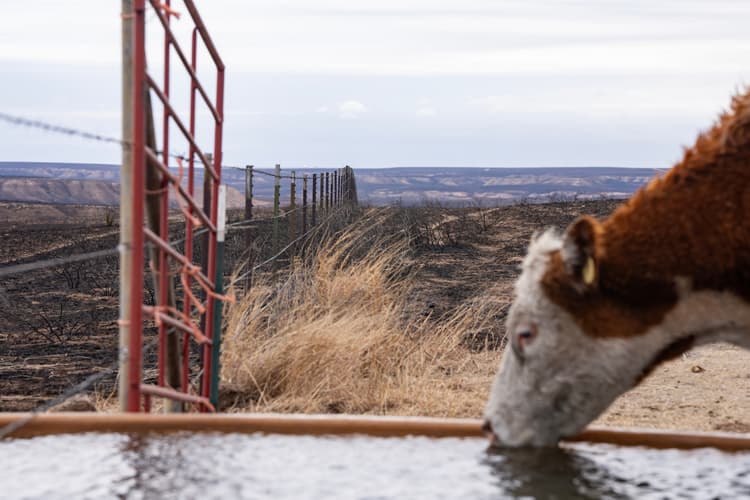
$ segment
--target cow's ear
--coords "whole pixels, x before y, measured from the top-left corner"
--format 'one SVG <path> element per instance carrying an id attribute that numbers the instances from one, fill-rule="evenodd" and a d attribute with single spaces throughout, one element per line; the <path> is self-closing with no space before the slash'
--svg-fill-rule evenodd
<path id="1" fill-rule="evenodd" d="M 583 290 L 596 288 L 599 280 L 599 263 L 597 257 L 597 240 L 601 230 L 600 223 L 590 216 L 582 216 L 568 227 L 563 240 L 562 257 L 567 272 L 579 289 Z"/>

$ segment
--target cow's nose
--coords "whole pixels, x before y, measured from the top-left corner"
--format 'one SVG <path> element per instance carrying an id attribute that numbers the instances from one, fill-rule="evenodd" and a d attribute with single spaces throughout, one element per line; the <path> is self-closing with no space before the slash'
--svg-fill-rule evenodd
<path id="1" fill-rule="evenodd" d="M 485 434 L 491 434 L 494 432 L 493 431 L 491 423 L 488 419 L 485 419 L 482 424 L 481 429 Z"/>
<path id="2" fill-rule="evenodd" d="M 487 419 L 485 419 L 481 427 L 481 429 L 490 441 L 490 445 L 495 445 L 498 443 L 498 439 L 493 429 L 491 422 Z"/>

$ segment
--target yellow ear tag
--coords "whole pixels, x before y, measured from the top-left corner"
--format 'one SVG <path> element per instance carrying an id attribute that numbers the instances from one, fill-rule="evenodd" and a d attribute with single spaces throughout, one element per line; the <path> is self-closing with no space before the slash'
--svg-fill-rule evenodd
<path id="1" fill-rule="evenodd" d="M 582 271 L 582 278 L 585 285 L 591 285 L 594 283 L 596 276 L 596 271 L 594 259 L 589 256 Z"/>

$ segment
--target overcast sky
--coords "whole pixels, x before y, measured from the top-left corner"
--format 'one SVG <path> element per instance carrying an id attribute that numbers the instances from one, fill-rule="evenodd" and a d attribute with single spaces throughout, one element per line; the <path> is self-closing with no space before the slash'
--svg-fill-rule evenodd
<path id="1" fill-rule="evenodd" d="M 238 165 L 331 166 L 379 167 L 396 166 L 670 166 L 700 130 L 707 127 L 750 77 L 750 2 L 740 1 L 593 0 L 589 1 L 413 0 L 195 0 L 227 65 L 225 163 Z M 120 135 L 120 2 L 116 0 L 37 0 L 30 2 L 0 0 L 0 111 L 112 135 Z M 0 160 L 119 162 L 117 147 L 0 124 Z M 149 14 L 149 64 L 156 76 L 161 74 L 158 20 Z M 187 103 L 186 82 L 174 76 L 174 95 L 183 111 Z M 200 56 L 201 77 L 212 78 L 205 53 Z M 181 37 L 188 32 L 188 17 L 173 22 Z M 201 143 L 209 148 L 208 130 L 201 130 Z M 178 0 L 175 9 L 187 13 Z"/>

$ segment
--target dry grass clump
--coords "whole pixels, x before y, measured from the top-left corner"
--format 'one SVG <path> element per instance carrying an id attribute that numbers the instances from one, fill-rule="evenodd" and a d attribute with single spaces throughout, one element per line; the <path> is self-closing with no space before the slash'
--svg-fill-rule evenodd
<path id="1" fill-rule="evenodd" d="M 439 322 L 422 317 L 417 320 L 405 313 L 412 281 L 408 268 L 408 246 L 406 241 L 387 241 L 365 237 L 369 228 L 359 226 L 321 246 L 322 250 L 305 262 L 297 261 L 283 277 L 258 276 L 249 294 L 228 310 L 222 362 L 223 409 L 258 411 L 321 413 L 357 413 L 450 416 L 479 416 L 498 357 L 496 352 L 470 352 L 465 346 L 467 333 L 487 329 L 501 306 L 487 296 L 465 304 L 451 317 Z"/>

